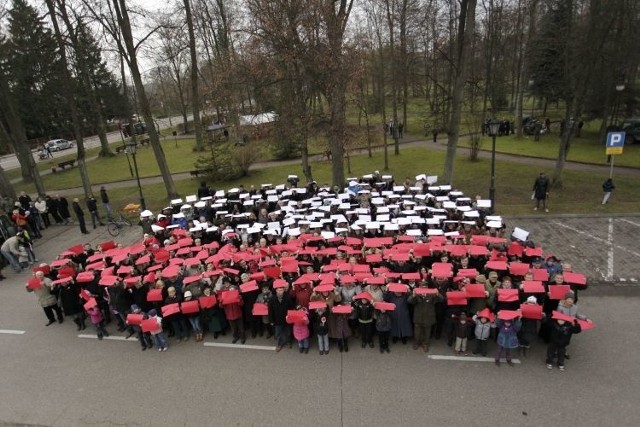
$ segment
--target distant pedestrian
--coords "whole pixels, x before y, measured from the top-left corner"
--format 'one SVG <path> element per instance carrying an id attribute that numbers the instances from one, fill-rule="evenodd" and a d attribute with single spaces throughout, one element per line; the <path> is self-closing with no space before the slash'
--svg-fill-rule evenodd
<path id="1" fill-rule="evenodd" d="M 93 195 L 88 195 L 86 203 L 88 209 L 91 215 L 93 229 L 96 229 L 97 225 L 98 224 L 102 226 L 105 224 L 101 220 L 98 210 L 97 205 L 97 201 Z"/>
<path id="2" fill-rule="evenodd" d="M 58 210 L 59 214 L 65 224 L 71 224 L 72 222 L 68 202 L 66 198 L 56 194 L 56 198 Z"/>
<path id="3" fill-rule="evenodd" d="M 73 210 L 77 218 L 82 234 L 89 234 L 89 232 L 87 231 L 84 219 L 84 212 L 81 207 L 79 203 L 79 199 L 78 198 L 74 198 L 72 204 Z"/>
<path id="4" fill-rule="evenodd" d="M 60 215 L 59 210 L 59 204 L 58 200 L 47 195 L 45 195 L 45 199 L 49 213 L 51 213 L 52 216 L 56 224 L 61 224 L 64 222 Z"/>
<path id="5" fill-rule="evenodd" d="M 436 143 L 437 143 L 438 132 L 439 132 L 438 128 L 434 127 L 432 131 L 433 138 L 433 142 Z"/>
<path id="6" fill-rule="evenodd" d="M 533 210 L 536 211 L 540 208 L 540 202 L 542 202 L 542 207 L 544 208 L 545 212 L 549 212 L 546 203 L 547 199 L 549 195 L 549 190 L 550 184 L 548 179 L 545 174 L 546 173 L 541 172 L 538 177 L 535 181 L 533 187 L 533 193 L 532 197 L 536 200 L 536 205 Z"/>
<path id="7" fill-rule="evenodd" d="M 54 156 L 53 155 L 51 150 L 49 146 L 45 144 L 44 147 L 46 153 L 46 157 L 49 158 L 53 159 Z"/>
<path id="8" fill-rule="evenodd" d="M 604 197 L 601 205 L 605 205 L 608 201 L 612 193 L 612 192 L 615 188 L 612 178 L 608 178 L 602 185 L 602 188 L 604 192 Z"/>
<path id="9" fill-rule="evenodd" d="M 424 134 L 425 137 L 428 136 L 428 132 L 430 128 L 430 127 L 429 123 L 425 121 L 424 126 L 423 124 Z"/>
<path id="10" fill-rule="evenodd" d="M 403 138 L 403 134 L 404 126 L 402 122 L 401 121 L 398 125 L 398 128 L 399 136 L 401 139 Z"/>
<path id="11" fill-rule="evenodd" d="M 110 222 L 113 218 L 112 213 L 109 203 L 109 198 L 105 187 L 101 185 L 100 192 L 100 197 L 108 219 Z"/>

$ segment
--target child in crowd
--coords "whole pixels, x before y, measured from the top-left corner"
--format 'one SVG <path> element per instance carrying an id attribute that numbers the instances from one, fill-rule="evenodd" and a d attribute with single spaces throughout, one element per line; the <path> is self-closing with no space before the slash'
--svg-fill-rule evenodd
<path id="1" fill-rule="evenodd" d="M 494 326 L 492 321 L 493 317 L 492 313 L 488 309 L 484 309 L 473 316 L 475 323 L 474 333 L 475 337 L 475 347 L 472 353 L 475 355 L 480 354 L 485 358 L 487 355 L 487 343 L 490 336 L 491 330 Z"/>
<path id="2" fill-rule="evenodd" d="M 329 354 L 329 335 L 328 337 L 329 330 L 327 308 L 321 308 L 317 309 L 313 315 L 313 328 L 317 335 L 320 355 Z"/>
<path id="3" fill-rule="evenodd" d="M 364 349 L 368 344 L 370 348 L 374 348 L 373 338 L 374 322 L 373 316 L 374 312 L 374 308 L 371 302 L 372 298 L 369 296 L 358 299 L 354 304 L 361 337 L 361 345 Z"/>
<path id="4" fill-rule="evenodd" d="M 547 350 L 546 364 L 548 369 L 553 369 L 553 362 L 557 357 L 557 364 L 560 371 L 566 370 L 564 364 L 566 347 L 569 343 L 572 335 L 581 332 L 581 327 L 577 319 L 574 319 L 572 324 L 569 320 L 572 319 L 568 316 L 560 314 L 560 316 L 552 321 L 551 326 L 550 341 Z"/>
<path id="5" fill-rule="evenodd" d="M 499 317 L 496 323 L 496 328 L 498 331 L 497 341 L 498 347 L 495 358 L 495 362 L 496 366 L 500 367 L 500 359 L 504 351 L 505 353 L 508 366 L 514 367 L 513 366 L 511 350 L 518 348 L 519 344 L 517 334 L 521 326 L 521 322 L 519 316 L 514 319 L 505 316 L 501 318 L 499 312 Z"/>
<path id="6" fill-rule="evenodd" d="M 91 322 L 96 328 L 98 339 L 102 341 L 103 337 L 109 337 L 109 333 L 106 330 L 104 324 L 104 319 L 100 308 L 96 305 L 87 310 Z"/>
<path id="7" fill-rule="evenodd" d="M 392 321 L 390 315 L 384 310 L 376 310 L 374 315 L 376 323 L 375 324 L 376 328 L 379 338 L 379 342 L 380 352 L 382 353 L 385 351 L 390 354 L 389 341 L 389 337 L 392 326 Z"/>
<path id="8" fill-rule="evenodd" d="M 304 313 L 300 320 L 293 322 L 293 337 L 297 340 L 300 353 L 309 353 L 309 330 L 308 323 L 309 325 L 308 313 L 307 309 L 303 307 L 299 306 L 295 309 Z"/>
<path id="9" fill-rule="evenodd" d="M 469 330 L 469 325 L 466 314 L 463 311 L 458 317 L 456 321 L 455 328 L 456 339 L 454 348 L 457 355 L 462 355 L 463 353 L 466 357 L 468 355 L 467 350 L 467 345 Z"/>
<path id="10" fill-rule="evenodd" d="M 141 345 L 141 350 L 144 351 L 153 347 L 153 343 L 152 339 L 151 334 L 147 332 L 143 332 L 140 325 L 130 325 L 133 329 L 139 342 Z M 142 311 L 137 305 L 133 304 L 131 307 L 132 314 L 143 315 L 143 320 L 149 317 L 144 313 Z"/>
<path id="11" fill-rule="evenodd" d="M 159 316 L 157 316 L 157 312 L 155 309 L 151 309 L 148 314 L 150 319 L 156 320 L 157 324 L 157 329 L 151 331 L 150 334 L 154 337 L 158 351 L 167 351 L 168 347 L 168 343 L 167 338 L 162 328 L 162 318 Z"/>

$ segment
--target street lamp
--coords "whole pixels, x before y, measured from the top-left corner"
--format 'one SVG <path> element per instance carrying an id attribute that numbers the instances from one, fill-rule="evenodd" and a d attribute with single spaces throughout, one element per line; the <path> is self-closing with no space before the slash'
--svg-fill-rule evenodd
<path id="1" fill-rule="evenodd" d="M 620 96 L 621 92 L 625 90 L 625 85 L 623 84 L 618 84 L 615 86 L 616 94 L 616 102 L 614 112 L 613 125 L 617 126 L 618 124 L 618 118 L 620 103 Z"/>
<path id="2" fill-rule="evenodd" d="M 128 152 L 132 155 L 137 183 L 139 191 L 141 210 L 146 210 L 146 206 L 144 198 L 140 181 L 136 158 L 137 146 L 137 142 L 134 135 L 127 143 Z"/>
<path id="3" fill-rule="evenodd" d="M 491 213 L 495 213 L 495 166 L 496 144 L 496 136 L 499 130 L 500 123 L 498 120 L 492 119 L 489 124 L 489 131 L 492 138 L 492 146 L 491 169 L 491 179 L 490 184 L 489 195 L 491 202 Z M 134 157 L 134 164 L 135 162 L 135 155 Z"/>

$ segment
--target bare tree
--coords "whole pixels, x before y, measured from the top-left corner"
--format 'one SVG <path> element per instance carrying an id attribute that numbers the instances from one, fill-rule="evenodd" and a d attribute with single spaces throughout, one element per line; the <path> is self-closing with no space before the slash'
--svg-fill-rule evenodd
<path id="1" fill-rule="evenodd" d="M 190 0 L 184 0 L 185 12 L 188 30 L 190 57 L 191 61 L 190 65 L 191 75 L 191 99 L 196 141 L 196 151 L 204 151 L 202 128 L 200 117 L 200 107 L 198 81 L 198 65 L 195 34 L 192 14 Z"/>

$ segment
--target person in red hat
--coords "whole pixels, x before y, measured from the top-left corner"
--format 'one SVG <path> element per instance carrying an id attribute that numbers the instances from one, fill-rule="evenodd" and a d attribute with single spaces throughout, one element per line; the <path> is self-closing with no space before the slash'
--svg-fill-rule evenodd
<path id="1" fill-rule="evenodd" d="M 517 334 L 521 326 L 520 316 L 518 314 L 512 315 L 515 312 L 505 313 L 505 311 L 501 311 L 498 316 L 498 319 L 496 323 L 496 328 L 498 331 L 497 343 L 498 347 L 495 358 L 495 364 L 499 367 L 502 354 L 504 351 L 505 353 L 508 366 L 513 366 L 511 350 L 518 348 L 519 344 Z"/>

